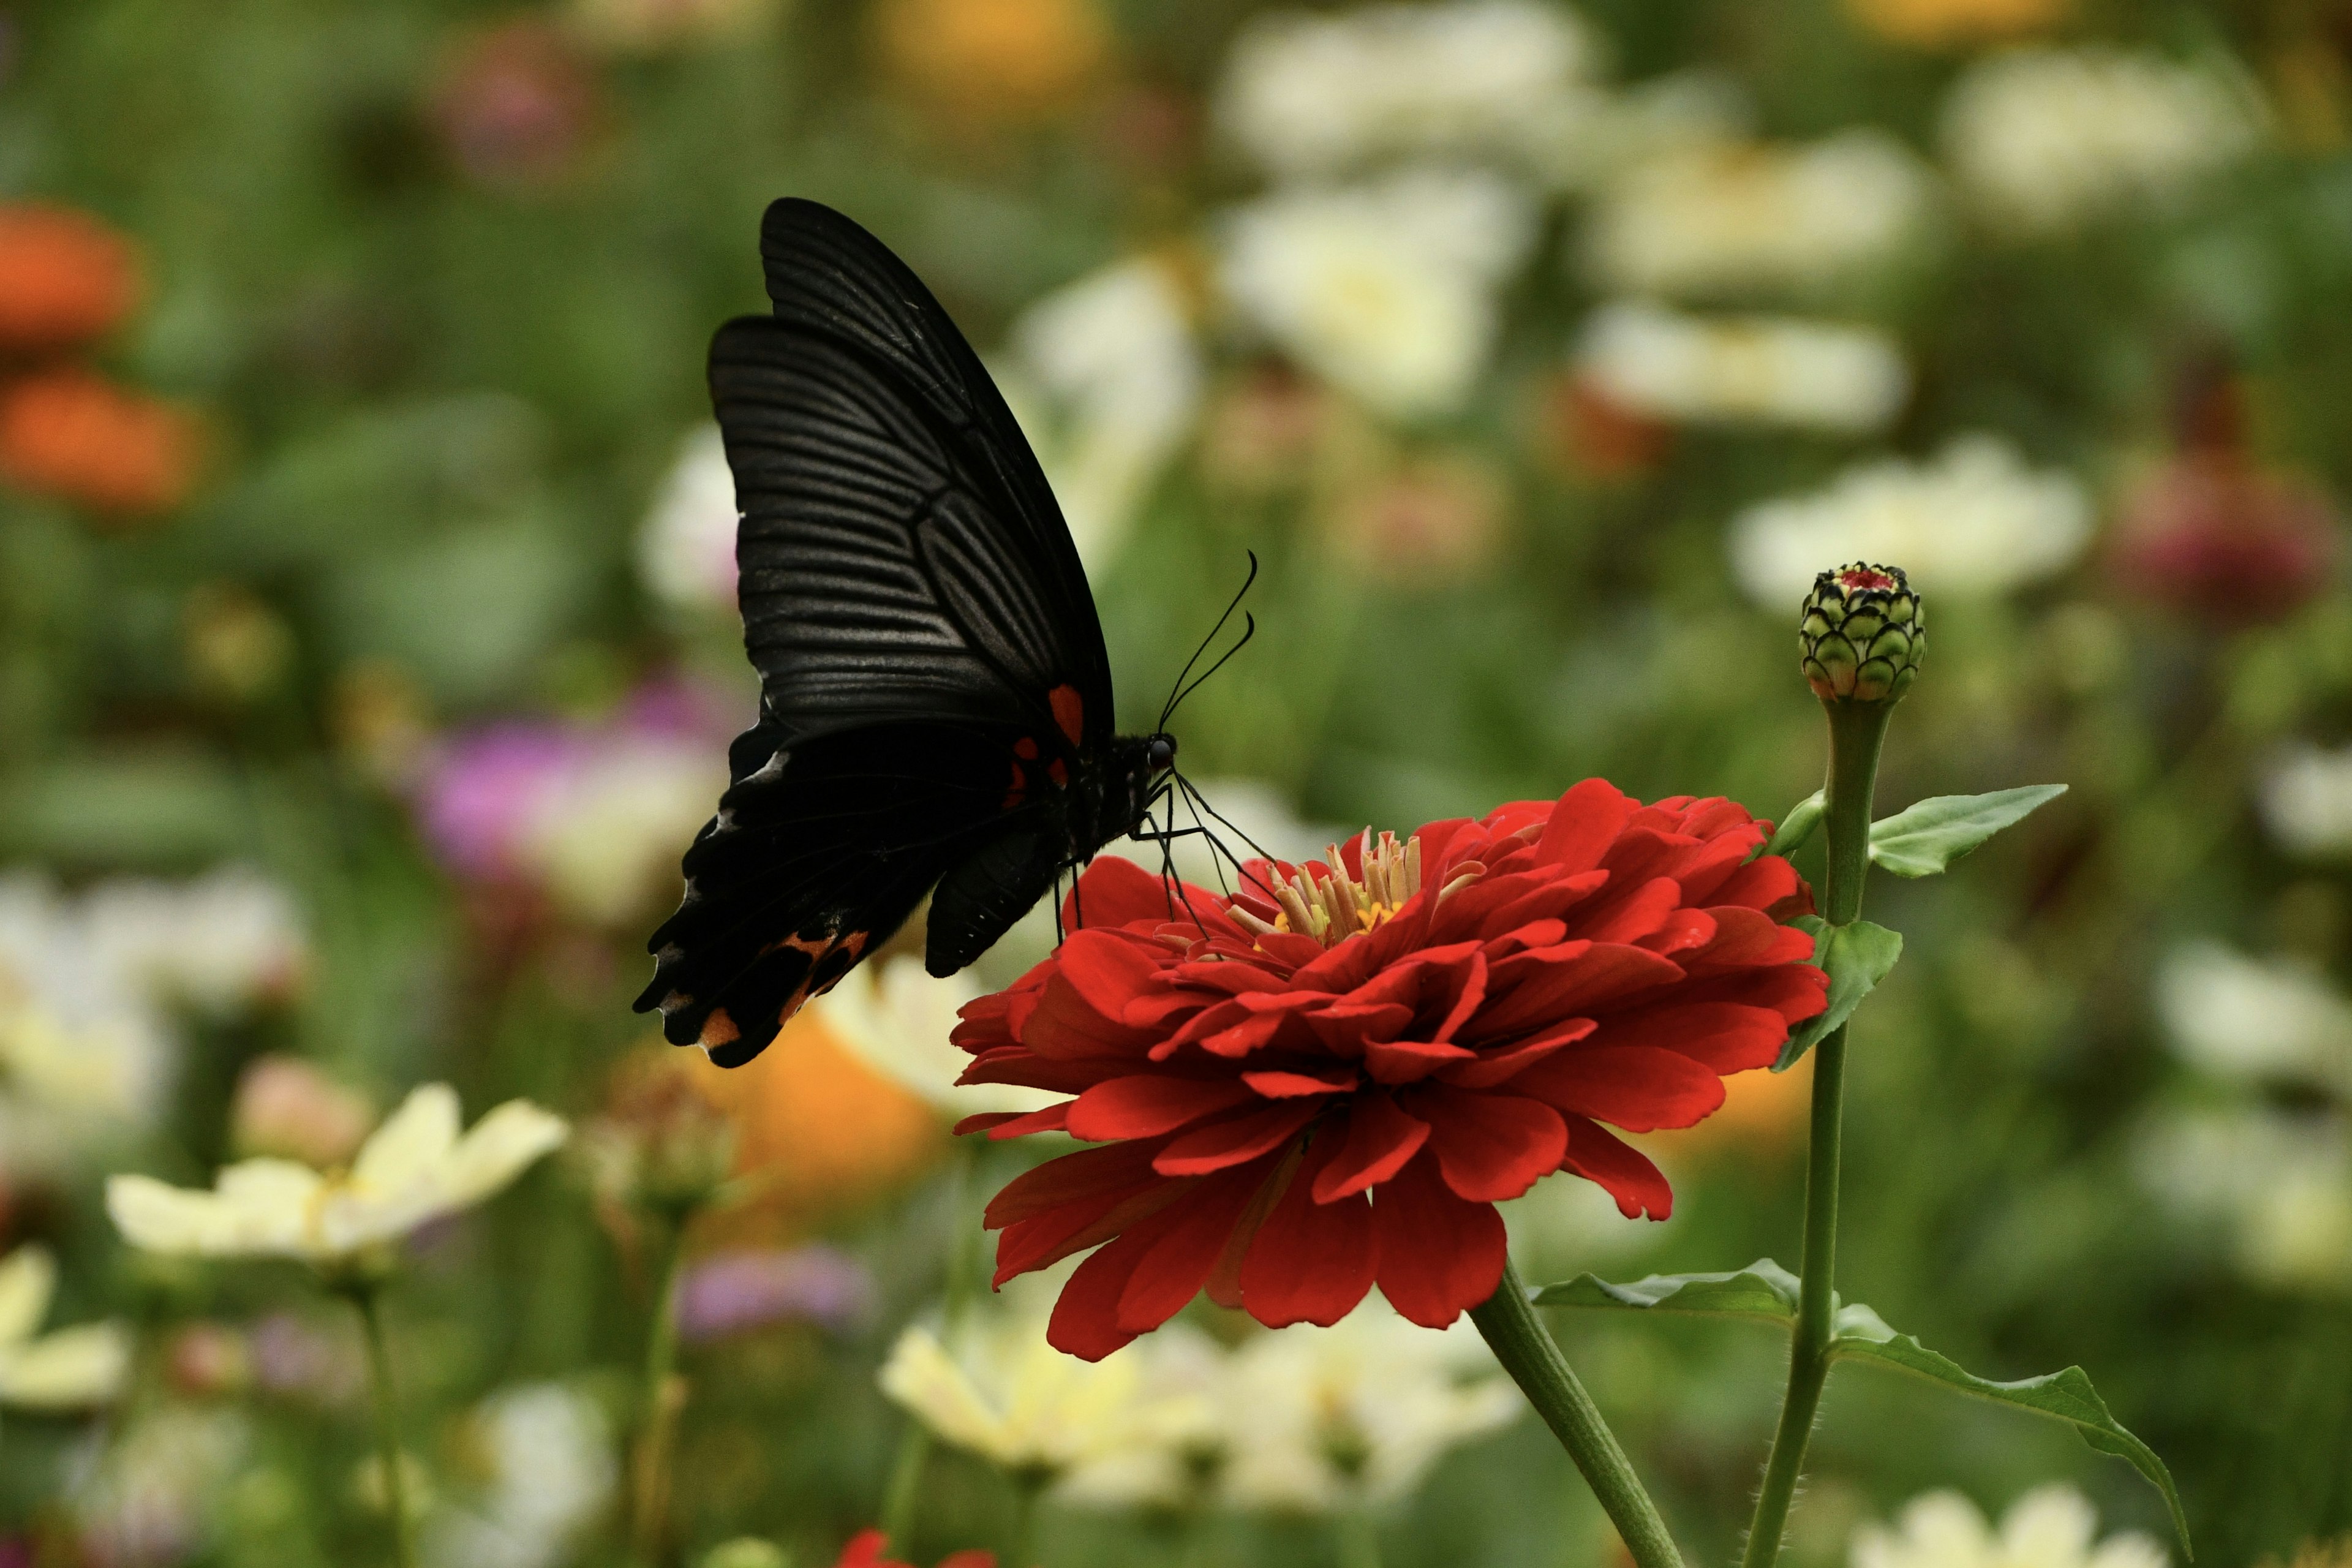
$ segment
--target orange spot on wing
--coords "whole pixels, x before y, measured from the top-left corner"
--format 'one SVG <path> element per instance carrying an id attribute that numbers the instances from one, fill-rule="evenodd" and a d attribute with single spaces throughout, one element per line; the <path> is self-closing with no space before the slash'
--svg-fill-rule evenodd
<path id="1" fill-rule="evenodd" d="M 1056 723 L 1075 749 L 1083 743 L 1085 712 L 1083 697 L 1073 685 L 1065 684 L 1054 688 L 1049 693 L 1049 702 Z"/>
<path id="2" fill-rule="evenodd" d="M 706 1019 L 698 1038 L 698 1043 L 707 1049 L 730 1044 L 740 1037 L 740 1029 L 725 1008 L 714 1008 Z"/>
<path id="3" fill-rule="evenodd" d="M 1024 736 L 1015 742 L 1013 749 L 1015 756 L 1026 760 L 1034 760 L 1040 753 L 1039 742 L 1033 737 Z"/>
<path id="4" fill-rule="evenodd" d="M 1050 763 L 1047 770 L 1049 776 L 1057 788 L 1066 789 L 1068 785 L 1068 777 L 1066 766 L 1061 759 L 1056 758 Z"/>

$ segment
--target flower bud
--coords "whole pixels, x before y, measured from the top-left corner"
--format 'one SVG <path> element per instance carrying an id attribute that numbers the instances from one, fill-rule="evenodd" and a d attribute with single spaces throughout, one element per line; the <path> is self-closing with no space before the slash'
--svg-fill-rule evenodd
<path id="1" fill-rule="evenodd" d="M 1900 569 L 1857 563 L 1819 574 L 1803 607 L 1800 637 L 1803 671 L 1815 694 L 1824 701 L 1891 702 L 1900 700 L 1916 676 L 1925 646 L 1924 608 Z"/>

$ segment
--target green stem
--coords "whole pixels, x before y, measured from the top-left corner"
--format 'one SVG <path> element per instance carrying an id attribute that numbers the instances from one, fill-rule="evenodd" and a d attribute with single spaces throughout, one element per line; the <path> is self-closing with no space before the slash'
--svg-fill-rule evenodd
<path id="1" fill-rule="evenodd" d="M 346 1292 L 361 1316 L 370 1373 L 386 1509 L 393 1538 L 393 1557 L 397 1568 L 416 1568 L 405 1489 L 405 1479 L 394 1383 L 379 1306 L 379 1289 L 371 1283 L 351 1286 Z"/>
<path id="2" fill-rule="evenodd" d="M 1816 1046 L 1813 1072 L 1801 1291 L 1787 1390 L 1744 1552 L 1743 1568 L 1770 1568 L 1776 1563 L 1830 1365 L 1836 1302 L 1834 1289 L 1846 1031 L 1842 1026 Z M 1892 703 L 1826 702 L 1832 740 L 1825 798 L 1828 861 L 1824 916 L 1832 926 L 1848 925 L 1859 917 L 1867 871 L 1871 813 L 1880 752 Z"/>
<path id="3" fill-rule="evenodd" d="M 1050 1478 L 1046 1473 L 1014 1472 L 1012 1478 L 1014 1488 L 1014 1510 L 1007 1568 L 1035 1568 L 1036 1555 L 1035 1542 L 1039 1500 Z"/>
<path id="4" fill-rule="evenodd" d="M 1335 1522 L 1339 1538 L 1339 1558 L 1342 1568 L 1381 1568 L 1382 1561 L 1377 1531 L 1369 1506 L 1360 1501 L 1342 1509 Z"/>
<path id="5" fill-rule="evenodd" d="M 676 1370 L 677 1340 L 677 1299 L 684 1261 L 684 1235 L 690 1213 L 677 1215 L 665 1228 L 667 1254 L 660 1274 L 647 1339 L 640 1422 L 633 1459 L 631 1513 L 633 1563 L 636 1568 L 653 1568 L 661 1559 L 668 1506 L 670 1460 L 678 1418 L 685 1404 L 686 1387 Z"/>
<path id="6" fill-rule="evenodd" d="M 1624 1453 L 1557 1345 L 1536 1317 L 1515 1266 L 1507 1259 L 1502 1280 L 1492 1296 L 1470 1314 L 1504 1369 L 1513 1377 L 1564 1447 L 1594 1492 L 1639 1568 L 1682 1568 L 1682 1559 L 1654 1505 L 1633 1471 Z"/>
<path id="7" fill-rule="evenodd" d="M 968 1223 L 969 1189 L 974 1184 L 978 1163 L 985 1147 L 983 1139 L 971 1138 L 962 1141 L 954 1156 L 947 1206 L 950 1229 L 945 1280 L 941 1331 L 943 1342 L 954 1335 L 974 1295 L 979 1270 L 979 1226 Z M 891 1549 L 903 1552 L 908 1549 L 914 1511 L 931 1445 L 929 1434 L 919 1419 L 908 1416 L 884 1498 L 880 1526 Z"/>

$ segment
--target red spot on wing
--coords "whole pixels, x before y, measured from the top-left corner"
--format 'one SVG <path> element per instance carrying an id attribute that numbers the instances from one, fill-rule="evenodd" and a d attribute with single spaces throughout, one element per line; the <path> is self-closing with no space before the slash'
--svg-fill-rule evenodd
<path id="1" fill-rule="evenodd" d="M 1068 788 L 1068 775 L 1066 766 L 1061 759 L 1055 758 L 1049 763 L 1047 771 L 1050 778 L 1057 788 L 1065 789 Z"/>
<path id="2" fill-rule="evenodd" d="M 1039 744 L 1035 738 L 1029 736 L 1023 736 L 1014 742 L 1013 750 L 1016 756 L 1027 760 L 1034 760 L 1040 753 Z"/>
<path id="3" fill-rule="evenodd" d="M 1056 723 L 1075 749 L 1083 743 L 1085 716 L 1083 697 L 1074 686 L 1065 684 L 1054 688 L 1049 693 L 1049 701 Z"/>

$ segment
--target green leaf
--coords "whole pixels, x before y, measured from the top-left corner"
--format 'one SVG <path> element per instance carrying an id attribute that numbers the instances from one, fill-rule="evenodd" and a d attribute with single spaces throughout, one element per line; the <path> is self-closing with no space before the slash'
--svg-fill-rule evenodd
<path id="1" fill-rule="evenodd" d="M 1761 853 L 1768 855 L 1786 857 L 1792 854 L 1810 839 L 1823 819 L 1826 809 L 1824 791 L 1818 790 L 1790 809 Z"/>
<path id="2" fill-rule="evenodd" d="M 1769 1258 L 1761 1258 L 1742 1269 L 1731 1272 L 1650 1276 L 1629 1284 L 1610 1283 L 1588 1272 L 1568 1281 L 1538 1288 L 1530 1298 L 1536 1306 L 1650 1310 L 1676 1313 L 1754 1319 L 1783 1324 L 1793 1321 L 1800 1295 L 1800 1279 Z"/>
<path id="3" fill-rule="evenodd" d="M 2019 787 L 1979 795 L 1950 795 L 1927 798 L 1872 826 L 1869 856 L 1874 862 L 1892 873 L 1911 879 L 1937 874 L 1997 832 L 2019 821 L 2041 805 L 2065 793 L 2065 784 Z"/>
<path id="4" fill-rule="evenodd" d="M 1865 1305 L 1853 1304 L 1838 1310 L 1832 1344 L 1832 1353 L 1887 1365 L 1933 1381 L 1957 1392 L 2071 1423 L 2090 1447 L 2127 1460 L 2164 1496 L 2185 1553 L 2192 1555 L 2185 1512 L 2167 1468 L 2149 1447 L 2116 1421 L 2082 1368 L 2071 1366 L 2052 1374 L 2013 1382 L 1980 1379 L 1908 1335 L 1898 1334 Z"/>
<path id="5" fill-rule="evenodd" d="M 1823 1012 L 1804 1024 L 1788 1039 L 1771 1070 L 1786 1071 L 1827 1034 L 1845 1023 L 1862 1001 L 1892 969 L 1903 950 L 1901 934 L 1862 920 L 1833 929 L 1818 916 L 1803 916 L 1791 922 L 1813 934 L 1817 944 L 1813 963 L 1830 974 L 1828 1005 Z"/>

